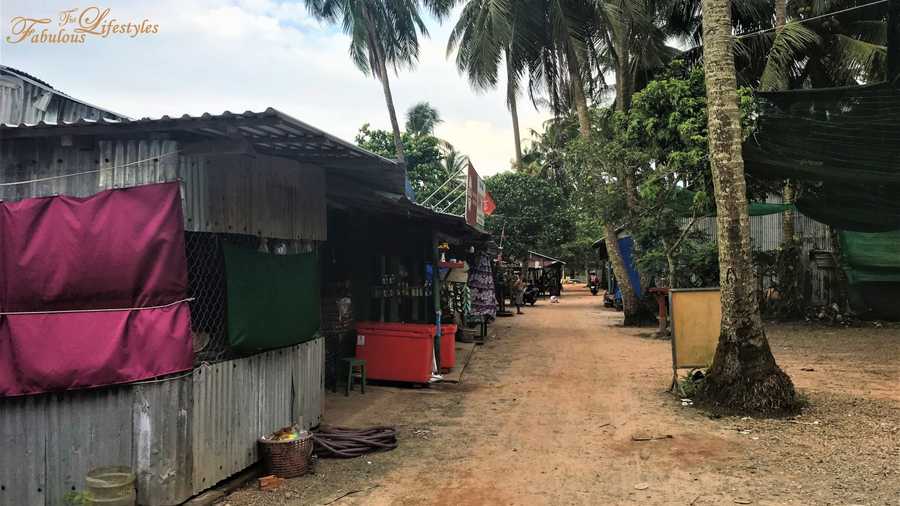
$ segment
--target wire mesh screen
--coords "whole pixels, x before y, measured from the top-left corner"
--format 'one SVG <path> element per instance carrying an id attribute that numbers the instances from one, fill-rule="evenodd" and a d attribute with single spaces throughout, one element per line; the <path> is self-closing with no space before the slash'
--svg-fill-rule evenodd
<path id="1" fill-rule="evenodd" d="M 222 361 L 236 356 L 228 349 L 227 334 L 227 296 L 224 255 L 222 249 L 223 242 L 243 245 L 255 249 L 259 243 L 259 237 L 245 235 L 186 232 L 186 254 L 188 273 L 188 286 L 189 296 L 195 299 L 190 303 L 191 313 L 191 325 L 194 344 L 195 363 Z"/>
<path id="2" fill-rule="evenodd" d="M 195 362 L 212 362 L 223 360 L 227 356 L 226 297 L 225 268 L 221 245 L 217 234 L 187 232 L 185 241 L 188 272 L 188 284 L 189 296 L 195 299 L 190 304 L 192 333 L 194 344 Z"/>

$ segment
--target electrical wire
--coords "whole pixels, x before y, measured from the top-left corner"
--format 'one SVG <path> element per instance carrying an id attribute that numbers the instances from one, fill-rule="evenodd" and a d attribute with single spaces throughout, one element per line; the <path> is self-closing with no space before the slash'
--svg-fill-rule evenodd
<path id="1" fill-rule="evenodd" d="M 775 31 L 784 27 L 795 24 L 799 24 L 852 11 L 883 3 L 889 2 L 891 0 L 878 0 L 865 4 L 851 7 L 812 17 L 791 21 L 785 24 L 781 27 L 775 27 L 742 34 L 734 36 L 735 39 L 741 39 Z"/>
<path id="2" fill-rule="evenodd" d="M 154 309 L 161 309 L 187 302 L 191 302 L 196 299 L 192 297 L 161 305 L 141 307 L 123 308 L 84 309 L 70 310 L 56 310 L 34 311 L 10 312 L 0 312 L 0 316 L 7 315 L 26 315 L 49 314 L 61 314 L 82 313 L 105 312 L 132 311 Z"/>
<path id="3" fill-rule="evenodd" d="M 151 161 L 157 161 L 162 158 L 176 154 L 181 150 L 174 151 L 117 166 L 112 167 L 108 167 L 75 173 L 51 176 L 22 181 L 6 182 L 0 183 L 0 187 L 29 184 L 58 179 L 79 176 L 107 171 L 111 171 Z"/>

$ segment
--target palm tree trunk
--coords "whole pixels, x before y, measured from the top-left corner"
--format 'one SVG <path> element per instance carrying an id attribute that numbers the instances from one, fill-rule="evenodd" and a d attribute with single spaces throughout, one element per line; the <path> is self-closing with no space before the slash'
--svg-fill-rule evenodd
<path id="1" fill-rule="evenodd" d="M 520 169 L 522 165 L 522 155 L 519 122 L 517 110 L 516 87 L 513 72 L 513 67 L 510 58 L 509 50 L 506 51 L 507 75 L 507 99 L 512 121 L 515 146 L 515 169 Z"/>
<path id="2" fill-rule="evenodd" d="M 700 400 L 717 409 L 736 412 L 777 413 L 796 410 L 798 400 L 792 381 L 777 365 L 767 341 L 754 288 L 755 278 L 750 256 L 750 222 L 747 208 L 746 185 L 741 148 L 741 130 L 732 42 L 731 8 L 729 0 L 702 0 L 705 79 L 707 88 L 709 148 L 717 211 L 722 316 L 720 337 L 713 364 L 698 395 Z"/>
<path id="3" fill-rule="evenodd" d="M 614 224 L 607 222 L 604 226 L 607 250 L 623 299 L 624 324 L 628 326 L 639 325 L 642 319 L 639 302 L 624 262 L 617 238 Z M 580 136 L 584 139 L 588 139 L 591 133 L 589 113 L 583 83 L 578 65 L 578 60 L 574 50 L 571 45 L 567 45 L 566 52 L 567 68 L 569 73 L 579 126 Z"/>
<path id="4" fill-rule="evenodd" d="M 393 134 L 397 160 L 401 162 L 405 162 L 405 156 L 400 129 L 393 101 L 388 74 L 384 60 L 380 58 L 378 63 L 380 68 L 381 77 L 380 80 L 382 84 L 384 94 L 390 118 Z"/>
<path id="5" fill-rule="evenodd" d="M 571 44 L 566 44 L 566 56 L 567 68 L 569 75 L 579 126 L 579 132 L 582 137 L 586 139 L 590 136 L 590 119 L 584 87 L 583 81 L 581 77 L 577 56 Z"/>
<path id="6" fill-rule="evenodd" d="M 783 244 L 786 246 L 792 245 L 795 233 L 794 215 L 791 209 L 784 209 L 782 226 L 783 230 Z M 786 21 L 786 0 L 775 0 L 774 6 L 775 8 L 775 24 L 776 34 L 781 32 Z M 794 189 L 790 180 L 786 180 L 783 189 L 784 204 L 793 204 L 793 199 Z"/>
<path id="7" fill-rule="evenodd" d="M 382 85 L 391 123 L 395 146 L 396 159 L 401 162 L 405 162 L 405 156 L 400 129 L 393 101 L 385 58 L 381 46 L 376 37 L 376 27 L 368 9 L 364 8 L 363 13 L 366 19 L 370 54 L 375 60 L 369 64 L 376 66 L 373 70 L 380 81 Z"/>
<path id="8" fill-rule="evenodd" d="M 628 274 L 628 270 L 618 244 L 618 235 L 616 231 L 616 227 L 610 223 L 604 223 L 603 227 L 608 255 L 622 296 L 624 319 L 624 325 L 629 326 L 637 325 L 641 323 L 639 314 L 637 310 L 639 305 L 637 296 L 631 284 L 631 280 Z"/>

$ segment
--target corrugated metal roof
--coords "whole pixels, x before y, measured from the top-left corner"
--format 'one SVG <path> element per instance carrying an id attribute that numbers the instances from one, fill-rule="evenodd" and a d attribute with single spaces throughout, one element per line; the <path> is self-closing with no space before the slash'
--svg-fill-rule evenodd
<path id="1" fill-rule="evenodd" d="M 110 135 L 144 133 L 174 133 L 196 140 L 242 139 L 251 144 L 255 151 L 265 154 L 284 157 L 339 170 L 347 176 L 376 188 L 401 193 L 405 190 L 405 169 L 403 165 L 349 143 L 275 109 L 269 108 L 262 112 L 233 113 L 229 111 L 216 115 L 205 113 L 200 116 L 184 115 L 176 118 L 165 116 L 157 119 L 145 118 L 135 120 L 102 118 L 98 119 L 83 119 L 55 123 L 41 122 L 31 124 L 25 123 L 14 125 L 0 124 L 0 136 L 4 139 L 30 138 L 69 135 Z"/>
<path id="2" fill-rule="evenodd" d="M 32 75 L 18 69 L 10 67 L 4 65 L 0 65 L 0 74 L 12 75 L 27 83 L 52 93 L 67 100 L 95 110 L 107 115 L 111 118 L 116 119 L 122 118 L 127 119 L 127 116 L 99 107 L 73 97 L 56 89 L 46 82 Z"/>

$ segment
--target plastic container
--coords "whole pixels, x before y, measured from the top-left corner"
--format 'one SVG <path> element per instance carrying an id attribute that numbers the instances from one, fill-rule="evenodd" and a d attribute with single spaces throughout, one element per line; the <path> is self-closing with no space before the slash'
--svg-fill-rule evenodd
<path id="1" fill-rule="evenodd" d="M 408 333 L 386 330 L 358 330 L 356 357 L 366 360 L 366 374 L 368 379 L 372 379 L 416 383 L 428 383 L 431 378 L 433 362 L 433 338 L 424 333 Z"/>
<path id="2" fill-rule="evenodd" d="M 130 468 L 122 466 L 108 466 L 94 469 L 85 476 L 86 490 L 90 497 L 90 504 L 106 506 L 134 506 L 136 502 L 135 476 Z"/>

